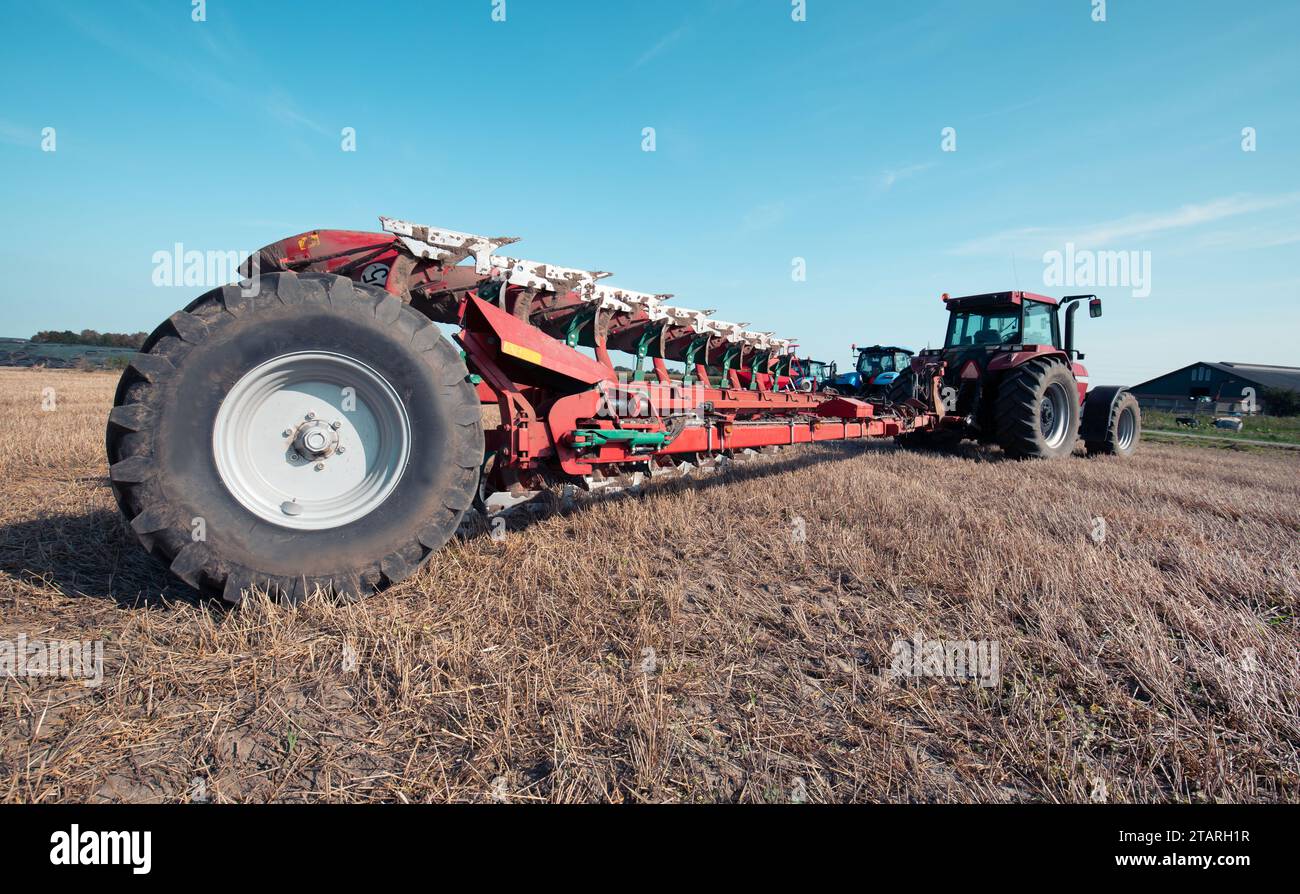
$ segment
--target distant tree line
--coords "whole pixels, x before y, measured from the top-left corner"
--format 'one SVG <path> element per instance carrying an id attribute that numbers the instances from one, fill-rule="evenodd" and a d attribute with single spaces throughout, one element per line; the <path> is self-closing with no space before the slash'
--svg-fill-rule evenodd
<path id="1" fill-rule="evenodd" d="M 112 347 L 138 349 L 142 346 L 148 334 L 142 331 L 133 334 L 117 333 L 101 333 L 92 329 L 83 329 L 79 333 L 68 330 L 44 330 L 36 333 L 30 340 L 35 343 L 49 343 L 104 347 Z"/>
<path id="2" fill-rule="evenodd" d="M 1279 416 L 1293 416 L 1300 415 L 1300 392 L 1281 388 L 1272 387 L 1265 389 L 1262 396 L 1265 412 L 1270 415 Z"/>

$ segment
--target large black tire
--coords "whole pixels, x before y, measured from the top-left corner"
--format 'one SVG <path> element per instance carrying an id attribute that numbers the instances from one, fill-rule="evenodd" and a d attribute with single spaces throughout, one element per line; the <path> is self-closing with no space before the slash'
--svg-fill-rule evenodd
<path id="1" fill-rule="evenodd" d="M 1103 440 L 1085 441 L 1088 455 L 1100 454 L 1126 457 L 1132 455 L 1137 448 L 1141 433 L 1141 413 L 1139 403 L 1132 393 L 1126 392 L 1120 394 L 1111 407 Z"/>
<path id="2" fill-rule="evenodd" d="M 1026 458 L 1057 458 L 1071 455 L 1077 441 L 1080 422 L 1080 410 L 1076 380 L 1068 366 L 1058 360 L 1046 358 L 1026 362 L 1019 367 L 1006 373 L 998 388 L 995 407 L 996 440 L 1009 455 Z"/>
<path id="3" fill-rule="evenodd" d="M 247 589 L 257 587 L 294 602 L 319 589 L 350 600 L 405 579 L 452 536 L 475 493 L 484 448 L 479 402 L 459 353 L 427 318 L 385 291 L 328 274 L 283 272 L 262 276 L 256 297 L 231 284 L 206 293 L 158 327 L 121 377 L 106 434 L 111 484 L 119 506 L 142 545 L 189 585 L 237 604 Z M 332 352 L 360 361 L 391 384 L 410 422 L 409 454 L 383 504 L 358 519 L 322 530 L 296 530 L 265 521 L 236 500 L 219 475 L 213 444 L 215 417 L 230 388 L 250 370 L 269 359 L 300 351 Z M 197 519 L 201 519 L 204 537 L 194 537 Z"/>

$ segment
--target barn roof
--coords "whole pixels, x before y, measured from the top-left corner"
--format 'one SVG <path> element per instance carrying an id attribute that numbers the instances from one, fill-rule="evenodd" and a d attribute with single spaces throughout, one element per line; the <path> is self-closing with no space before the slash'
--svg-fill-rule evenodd
<path id="1" fill-rule="evenodd" d="M 1300 367 L 1294 367 L 1236 362 L 1216 362 L 1200 361 L 1158 376 L 1134 386 L 1135 390 L 1156 381 L 1197 366 L 1206 366 L 1261 386 L 1300 391 Z"/>
<path id="2" fill-rule="evenodd" d="M 1265 386 L 1300 391 L 1300 368 L 1282 366 L 1233 362 L 1223 362 L 1210 365 L 1235 374 L 1241 378 L 1248 379 Z"/>

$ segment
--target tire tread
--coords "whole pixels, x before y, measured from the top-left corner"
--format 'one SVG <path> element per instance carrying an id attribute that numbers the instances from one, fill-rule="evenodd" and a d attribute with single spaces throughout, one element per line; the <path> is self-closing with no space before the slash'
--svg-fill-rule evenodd
<path id="1" fill-rule="evenodd" d="M 216 594 L 229 604 L 239 604 L 248 589 L 265 587 L 271 594 L 295 603 L 318 589 L 331 591 L 338 598 L 352 600 L 409 577 L 449 540 L 474 497 L 478 485 L 475 476 L 454 475 L 444 498 L 445 509 L 436 513 L 395 552 L 320 580 L 282 575 L 267 575 L 222 558 L 207 542 L 191 540 L 188 520 L 168 505 L 154 472 L 154 431 L 160 400 L 187 353 L 269 300 L 292 306 L 308 302 L 342 307 L 358 303 L 369 313 L 413 337 L 432 328 L 436 340 L 422 351 L 444 398 L 454 402 L 451 460 L 459 470 L 478 468 L 483 440 L 481 419 L 471 420 L 461 404 L 471 404 L 477 413 L 478 400 L 460 356 L 426 317 L 399 299 L 375 287 L 356 284 L 345 277 L 319 273 L 272 272 L 260 277 L 257 296 L 247 294 L 249 283 L 226 285 L 209 291 L 159 325 L 122 374 L 105 434 L 112 490 L 131 531 L 142 546 L 191 586 Z"/>

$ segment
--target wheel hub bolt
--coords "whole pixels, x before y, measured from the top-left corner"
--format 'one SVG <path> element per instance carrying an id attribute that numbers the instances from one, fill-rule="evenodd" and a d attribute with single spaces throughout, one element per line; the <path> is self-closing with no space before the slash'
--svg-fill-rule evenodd
<path id="1" fill-rule="evenodd" d="M 305 416 L 306 420 L 310 421 L 315 419 L 315 412 L 308 412 Z"/>
<path id="2" fill-rule="evenodd" d="M 312 461 L 326 458 L 335 451 L 339 444 L 338 434 L 322 421 L 310 421 L 299 426 L 293 440 L 293 452 L 307 460 Z"/>
<path id="3" fill-rule="evenodd" d="M 331 429 L 338 431 L 341 427 L 341 421 L 335 421 L 331 423 Z"/>
<path id="4" fill-rule="evenodd" d="M 325 469 L 325 464 L 322 462 L 317 462 L 313 468 L 318 471 Z"/>

